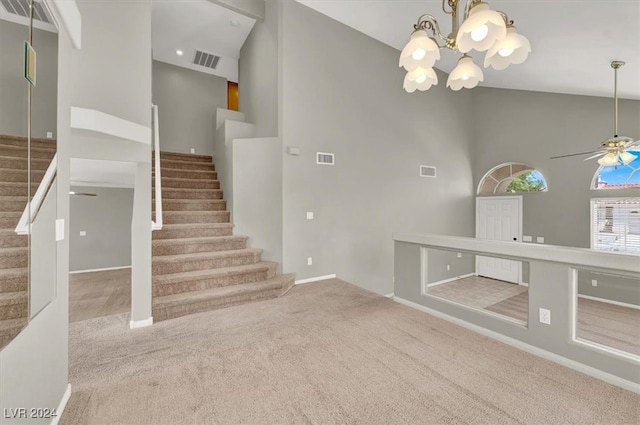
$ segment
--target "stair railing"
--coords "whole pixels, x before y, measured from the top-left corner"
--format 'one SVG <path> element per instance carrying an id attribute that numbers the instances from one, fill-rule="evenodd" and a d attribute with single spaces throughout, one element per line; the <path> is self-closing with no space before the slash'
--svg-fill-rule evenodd
<path id="1" fill-rule="evenodd" d="M 159 132 L 158 113 L 158 109 L 157 105 L 152 105 L 153 117 L 153 127 L 154 149 L 155 180 L 155 221 L 152 221 L 152 231 L 161 230 L 163 226 L 162 195 L 161 178 Z"/>
<path id="2" fill-rule="evenodd" d="M 33 222 L 39 211 L 45 198 L 47 191 L 56 177 L 57 169 L 57 154 L 55 154 L 44 175 L 32 199 L 28 200 L 19 222 L 15 229 L 15 232 L 20 235 L 26 235 L 30 234 L 30 228 L 29 223 Z"/>

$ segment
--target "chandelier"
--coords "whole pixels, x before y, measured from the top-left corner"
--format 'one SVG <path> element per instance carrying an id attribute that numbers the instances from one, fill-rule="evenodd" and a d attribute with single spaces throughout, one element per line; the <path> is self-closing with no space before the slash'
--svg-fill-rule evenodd
<path id="1" fill-rule="evenodd" d="M 497 70 L 504 70 L 511 64 L 520 64 L 526 60 L 531 49 L 528 39 L 518 33 L 513 23 L 504 12 L 491 10 L 488 4 L 479 0 L 467 0 L 461 26 L 458 18 L 460 0 L 442 0 L 442 8 L 445 13 L 452 15 L 452 31 L 448 36 L 444 36 L 435 17 L 429 14 L 422 15 L 415 26 L 410 40 L 401 52 L 399 65 L 407 70 L 403 87 L 409 94 L 417 90 L 424 91 L 437 84 L 438 79 L 433 67 L 436 61 L 440 59 L 440 49 L 446 48 L 463 54 L 456 66 L 449 75 L 446 86 L 456 91 L 465 88 L 471 89 L 484 79 L 482 69 L 473 62 L 473 58 L 466 53 L 474 50 L 485 53 L 484 68 L 492 67 Z"/>

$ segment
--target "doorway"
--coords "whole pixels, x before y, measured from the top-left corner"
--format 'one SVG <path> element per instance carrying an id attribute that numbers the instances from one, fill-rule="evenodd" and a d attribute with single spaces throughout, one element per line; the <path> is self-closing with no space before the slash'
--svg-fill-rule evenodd
<path id="1" fill-rule="evenodd" d="M 476 203 L 476 238 L 483 239 L 505 241 L 522 241 L 522 196 L 504 197 L 499 197 L 478 197 Z M 491 257 L 476 256 L 476 275 L 518 284 L 522 283 L 522 262 Z"/>

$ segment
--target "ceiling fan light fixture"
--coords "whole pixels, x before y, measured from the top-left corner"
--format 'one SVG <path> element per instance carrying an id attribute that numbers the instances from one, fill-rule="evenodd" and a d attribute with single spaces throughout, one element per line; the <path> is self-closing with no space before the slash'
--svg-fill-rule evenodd
<path id="1" fill-rule="evenodd" d="M 464 54 L 449 77 L 447 84 L 452 90 L 476 87 L 483 79 L 482 71 L 466 53 L 472 50 L 481 51 L 489 51 L 484 63 L 485 67 L 493 66 L 497 70 L 504 69 L 510 65 L 524 62 L 531 51 L 530 43 L 525 37 L 517 33 L 513 23 L 504 12 L 491 10 L 488 4 L 480 0 L 466 0 L 464 10 L 461 4 L 463 0 L 442 0 L 443 12 L 452 16 L 452 30 L 448 36 L 444 36 L 434 15 L 424 14 L 419 17 L 409 40 L 400 53 L 399 65 L 409 73 L 419 68 L 431 69 L 440 58 L 440 50 L 445 48 Z M 417 89 L 416 78 L 406 77 L 403 87 L 411 93 Z M 437 84 L 437 79 L 432 85 Z"/>
<path id="2" fill-rule="evenodd" d="M 481 52 L 489 49 L 499 40 L 503 39 L 507 34 L 507 30 L 504 18 L 499 12 L 491 10 L 488 4 L 483 2 L 478 2 L 473 5 L 469 11 L 468 18 L 463 22 L 458 31 L 456 38 L 456 43 L 460 52 L 465 53 L 474 50 Z"/>
<path id="3" fill-rule="evenodd" d="M 610 152 L 599 159 L 598 158 L 598 163 L 602 166 L 615 166 L 619 165 L 619 161 L 618 157 L 619 156 L 614 153 Z"/>
<path id="4" fill-rule="evenodd" d="M 627 151 L 624 151 L 619 154 L 620 163 L 621 162 L 625 165 L 627 165 L 632 162 L 637 158 L 637 156 Z"/>

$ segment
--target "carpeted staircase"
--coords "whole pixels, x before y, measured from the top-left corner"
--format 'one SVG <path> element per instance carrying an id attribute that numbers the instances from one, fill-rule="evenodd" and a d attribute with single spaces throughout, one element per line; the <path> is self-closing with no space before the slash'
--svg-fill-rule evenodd
<path id="1" fill-rule="evenodd" d="M 0 349 L 13 339 L 27 323 L 28 311 L 28 242 L 27 236 L 15 234 L 15 229 L 27 203 L 27 140 L 23 137 L 0 135 Z M 35 193 L 40 182 L 56 151 L 55 141 L 47 139 L 31 139 L 31 155 L 32 179 L 31 196 Z"/>
<path id="2" fill-rule="evenodd" d="M 164 225 L 162 230 L 153 232 L 153 318 L 158 321 L 249 302 L 263 300 L 283 295 L 293 286 L 295 276 L 291 274 L 280 275 L 276 273 L 277 263 L 261 261 L 261 250 L 247 247 L 247 236 L 233 236 L 233 228 L 211 156 L 161 152 L 162 199 Z M 155 196 L 152 204 L 155 211 Z M 153 181 L 155 186 L 155 167 Z"/>

